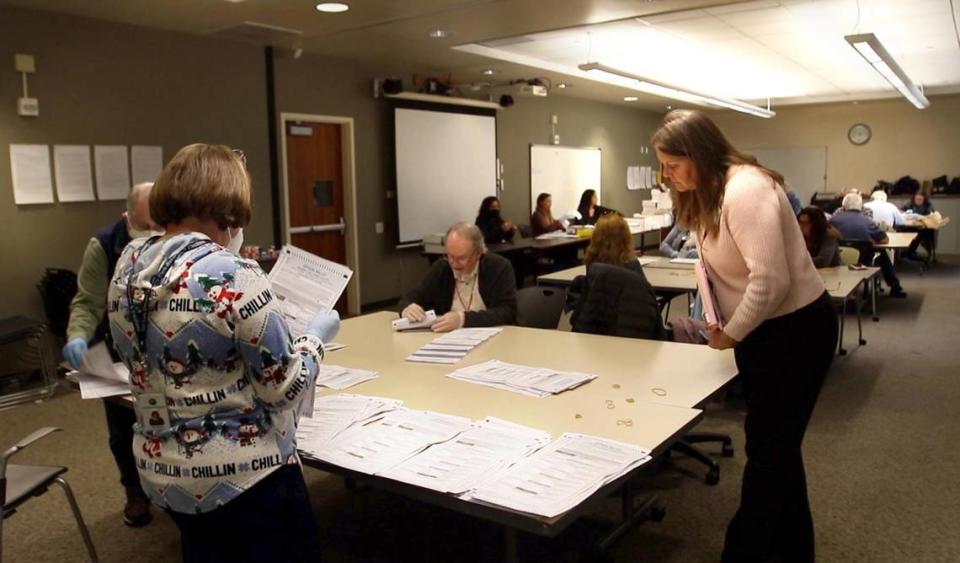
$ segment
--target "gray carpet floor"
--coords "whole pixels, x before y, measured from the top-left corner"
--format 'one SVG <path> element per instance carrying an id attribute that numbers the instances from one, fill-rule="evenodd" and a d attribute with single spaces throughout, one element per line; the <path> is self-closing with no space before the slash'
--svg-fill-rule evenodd
<path id="1" fill-rule="evenodd" d="M 881 297 L 881 322 L 864 321 L 865 346 L 857 347 L 855 317 L 849 314 L 846 333 L 849 355 L 837 358 L 822 392 L 805 441 L 805 459 L 817 537 L 818 560 L 824 562 L 943 562 L 960 560 L 960 480 L 954 472 L 960 465 L 960 449 L 952 447 L 960 428 L 960 259 L 947 257 L 924 275 L 905 265 L 901 269 L 908 300 Z M 41 441 L 16 457 L 18 463 L 62 464 L 71 468 L 65 478 L 72 484 L 102 560 L 106 562 L 179 560 L 179 535 L 170 520 L 162 513 L 146 528 L 132 529 L 121 524 L 122 492 L 108 446 L 102 406 L 62 387 L 53 399 L 0 412 L 0 445 L 7 446 L 41 425 L 55 425 L 67 430 Z M 491 525 L 370 489 L 347 490 L 340 478 L 310 468 L 305 471 L 328 561 L 499 561 L 501 533 Z M 713 488 L 702 482 L 703 468 L 690 460 L 676 458 L 644 480 L 644 486 L 664 499 L 668 511 L 662 523 L 647 523 L 628 534 L 610 554 L 616 561 L 718 562 L 725 528 L 736 507 L 743 464 L 742 411 L 736 400 L 712 402 L 699 429 L 731 434 L 737 451 L 733 458 L 720 458 L 722 481 Z M 56 489 L 27 503 L 3 524 L 4 560 L 19 562 L 83 561 L 83 547 L 62 493 Z M 586 547 L 618 513 L 619 501 L 614 499 L 552 541 L 521 536 L 520 554 L 527 561 L 580 561 Z"/>

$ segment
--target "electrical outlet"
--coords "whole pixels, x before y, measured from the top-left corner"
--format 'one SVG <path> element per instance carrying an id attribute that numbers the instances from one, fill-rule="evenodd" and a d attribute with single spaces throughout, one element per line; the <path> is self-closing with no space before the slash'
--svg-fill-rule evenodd
<path id="1" fill-rule="evenodd" d="M 551 115 L 551 124 L 556 125 L 558 124 L 558 117 L 556 114 L 552 114 L 554 115 Z"/>
<path id="2" fill-rule="evenodd" d="M 384 223 L 382 222 L 376 222 L 375 226 L 375 230 L 376 234 L 383 234 L 384 232 Z"/>
<path id="3" fill-rule="evenodd" d="M 560 143 L 560 135 L 558 134 L 554 134 L 552 140 L 553 144 L 555 145 L 559 145 Z"/>

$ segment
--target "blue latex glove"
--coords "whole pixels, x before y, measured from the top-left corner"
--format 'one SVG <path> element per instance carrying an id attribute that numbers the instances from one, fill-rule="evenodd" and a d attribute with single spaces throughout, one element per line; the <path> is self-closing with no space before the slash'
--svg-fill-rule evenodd
<path id="1" fill-rule="evenodd" d="M 86 339 L 79 337 L 75 337 L 66 343 L 62 350 L 62 355 L 74 369 L 79 369 L 88 350 Z"/>
<path id="2" fill-rule="evenodd" d="M 339 313 L 335 310 L 329 311 L 319 311 L 310 322 L 306 330 L 307 333 L 317 336 L 325 343 L 331 342 L 336 336 L 339 330 L 340 324 L 340 318 Z"/>

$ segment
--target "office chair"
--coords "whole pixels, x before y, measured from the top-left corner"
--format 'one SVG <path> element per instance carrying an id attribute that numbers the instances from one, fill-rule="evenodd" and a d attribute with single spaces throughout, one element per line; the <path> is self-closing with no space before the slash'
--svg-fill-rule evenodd
<path id="1" fill-rule="evenodd" d="M 4 451 L 0 458 L 0 505 L 2 505 L 2 517 L 0 517 L 0 562 L 2 562 L 3 532 L 3 521 L 14 514 L 17 508 L 30 499 L 44 494 L 54 482 L 63 489 L 83 540 L 85 544 L 89 561 L 96 563 L 98 559 L 93 543 L 71 489 L 61 475 L 67 472 L 67 467 L 57 466 L 37 466 L 8 464 L 8 460 L 18 452 L 40 439 L 62 429 L 53 427 L 44 427 L 35 431 Z"/>
<path id="2" fill-rule="evenodd" d="M 859 250 L 850 246 L 840 246 L 839 249 L 841 261 L 843 265 L 854 265 L 859 262 L 860 254 Z"/>
<path id="3" fill-rule="evenodd" d="M 556 329 L 560 319 L 565 299 L 565 291 L 558 288 L 538 286 L 530 286 L 517 291 L 518 308 L 517 313 L 517 325 L 524 327 L 551 329 Z"/>
<path id="4" fill-rule="evenodd" d="M 620 267 L 603 264 L 593 264 L 588 268 L 584 290 L 571 319 L 573 331 L 654 340 L 667 340 L 667 332 L 663 325 L 655 294 L 642 272 L 636 272 Z M 731 457 L 734 452 L 731 438 L 726 435 L 714 433 L 691 432 L 675 442 L 667 452 L 676 451 L 699 461 L 709 468 L 704 479 L 709 486 L 719 483 L 720 465 L 710 456 L 693 444 L 718 441 L 722 446 L 721 454 L 725 457 Z"/>

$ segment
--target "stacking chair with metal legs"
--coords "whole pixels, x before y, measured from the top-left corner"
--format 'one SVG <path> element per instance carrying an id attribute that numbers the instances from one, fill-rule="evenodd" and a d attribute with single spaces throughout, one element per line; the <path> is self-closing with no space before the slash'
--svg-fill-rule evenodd
<path id="1" fill-rule="evenodd" d="M 8 460 L 16 453 L 42 438 L 61 429 L 53 427 L 44 427 L 30 434 L 8 449 L 0 457 L 0 505 L 2 505 L 2 517 L 0 517 L 0 562 L 2 562 L 3 534 L 3 521 L 14 514 L 19 506 L 32 498 L 43 495 L 54 482 L 63 489 L 83 540 L 85 544 L 89 561 L 96 563 L 98 558 L 88 530 L 71 489 L 62 476 L 68 470 L 64 466 L 39 466 L 8 464 Z"/>

